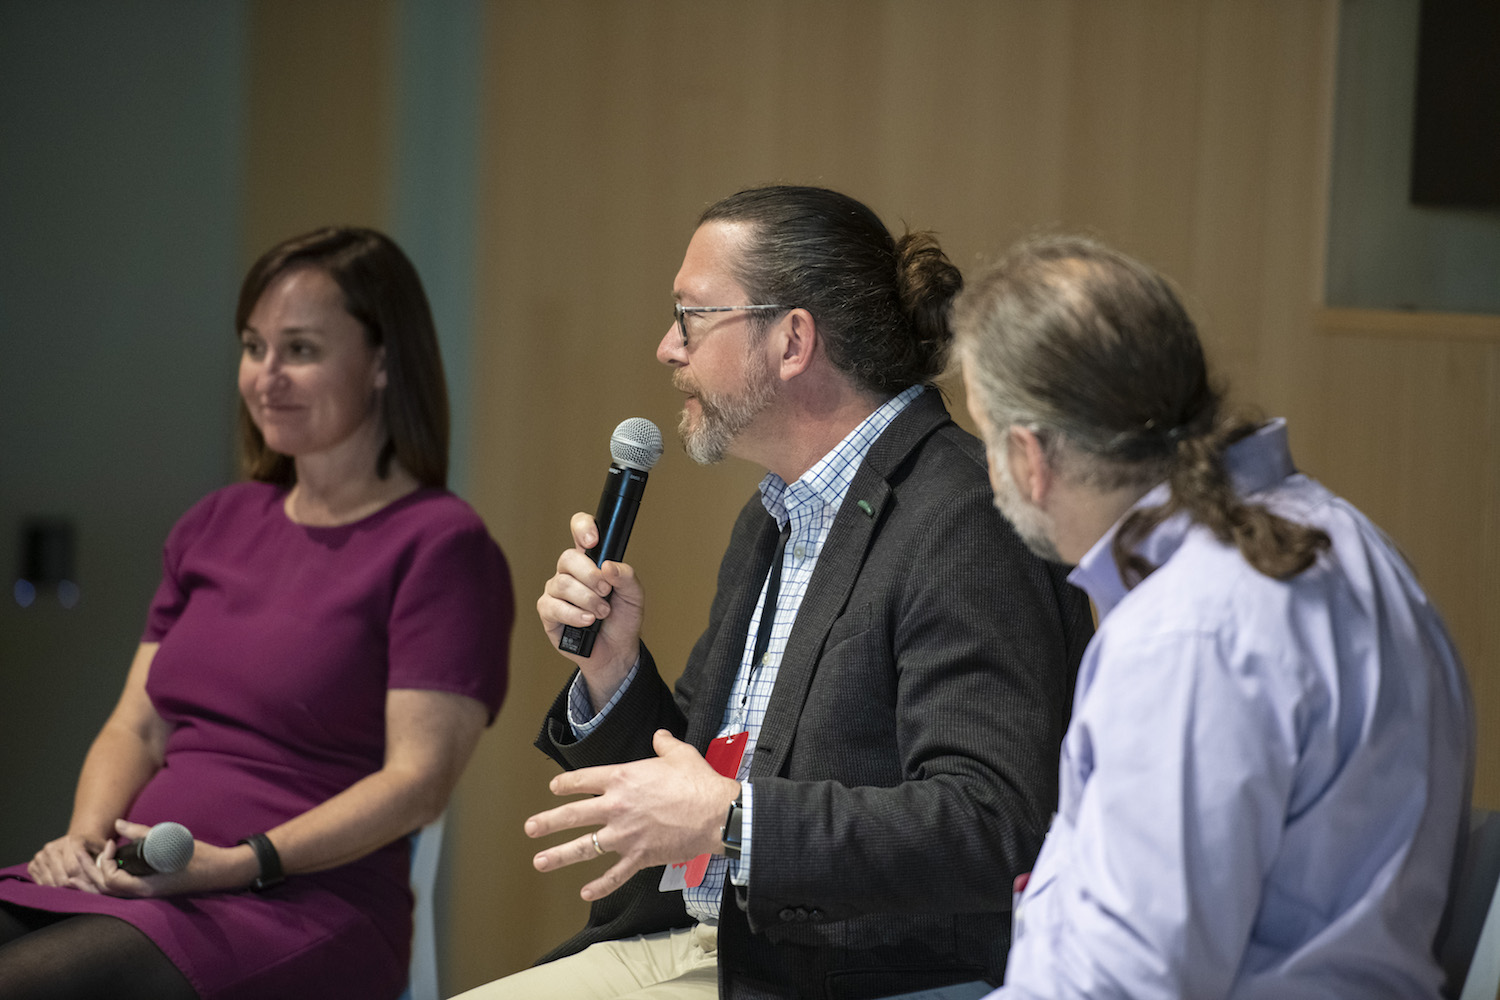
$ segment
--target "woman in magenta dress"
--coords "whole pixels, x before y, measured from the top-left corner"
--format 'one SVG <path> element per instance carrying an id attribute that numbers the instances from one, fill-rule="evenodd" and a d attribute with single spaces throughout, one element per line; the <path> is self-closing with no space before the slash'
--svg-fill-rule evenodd
<path id="1" fill-rule="evenodd" d="M 388 237 L 369 230 L 329 228 L 283 243 L 254 264 L 242 287 L 237 313 L 243 457 L 251 480 L 210 494 L 177 522 L 165 545 L 164 574 L 120 699 L 85 758 L 68 830 L 25 864 L 0 871 L 0 997 L 296 998 L 395 998 L 405 986 L 411 930 L 407 835 L 437 817 L 504 693 L 513 604 L 507 565 L 476 513 L 446 490 L 448 415 L 440 356 L 425 295 L 409 261 Z M 115 860 L 120 844 L 169 819 L 186 825 L 196 841 L 190 865 L 174 874 L 130 875 Z"/>

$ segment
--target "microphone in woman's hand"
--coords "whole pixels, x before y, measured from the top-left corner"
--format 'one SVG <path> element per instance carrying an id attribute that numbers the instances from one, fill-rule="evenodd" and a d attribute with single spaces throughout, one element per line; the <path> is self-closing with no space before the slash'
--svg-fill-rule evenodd
<path id="1" fill-rule="evenodd" d="M 153 826 L 144 837 L 120 848 L 114 857 L 120 868 L 133 875 L 139 876 L 180 871 L 187 866 L 193 855 L 195 846 L 193 837 L 186 827 L 176 822 L 163 822 Z"/>

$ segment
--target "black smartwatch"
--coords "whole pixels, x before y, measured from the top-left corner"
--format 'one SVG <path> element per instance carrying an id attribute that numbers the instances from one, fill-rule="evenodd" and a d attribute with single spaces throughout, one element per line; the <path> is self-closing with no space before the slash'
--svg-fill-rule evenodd
<path id="1" fill-rule="evenodd" d="M 721 829 L 721 841 L 726 858 L 738 860 L 741 855 L 742 839 L 743 810 L 741 797 L 737 797 L 728 810 L 725 821 Z"/>

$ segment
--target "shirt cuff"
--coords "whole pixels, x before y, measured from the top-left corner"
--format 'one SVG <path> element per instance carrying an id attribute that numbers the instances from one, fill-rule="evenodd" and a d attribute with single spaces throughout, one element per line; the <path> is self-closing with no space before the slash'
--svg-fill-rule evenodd
<path id="1" fill-rule="evenodd" d="M 604 707 L 595 714 L 581 670 L 575 677 L 569 691 L 568 720 L 576 739 L 581 741 L 599 726 L 607 715 L 624 695 L 637 673 L 640 663 L 639 656 L 614 694 Z"/>
<path id="2" fill-rule="evenodd" d="M 740 856 L 738 860 L 729 860 L 729 875 L 731 883 L 737 886 L 748 886 L 750 875 L 753 803 L 752 785 L 747 781 L 741 781 L 741 802 L 742 822 Z"/>

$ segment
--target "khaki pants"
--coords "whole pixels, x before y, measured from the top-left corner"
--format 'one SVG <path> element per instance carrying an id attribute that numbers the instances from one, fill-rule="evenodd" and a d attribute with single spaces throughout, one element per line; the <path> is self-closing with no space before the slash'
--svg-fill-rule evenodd
<path id="1" fill-rule="evenodd" d="M 460 995 L 456 1000 L 651 1000 L 716 1000 L 718 994 L 716 927 L 699 924 L 694 927 L 593 945 L 577 954 L 500 979 Z"/>

